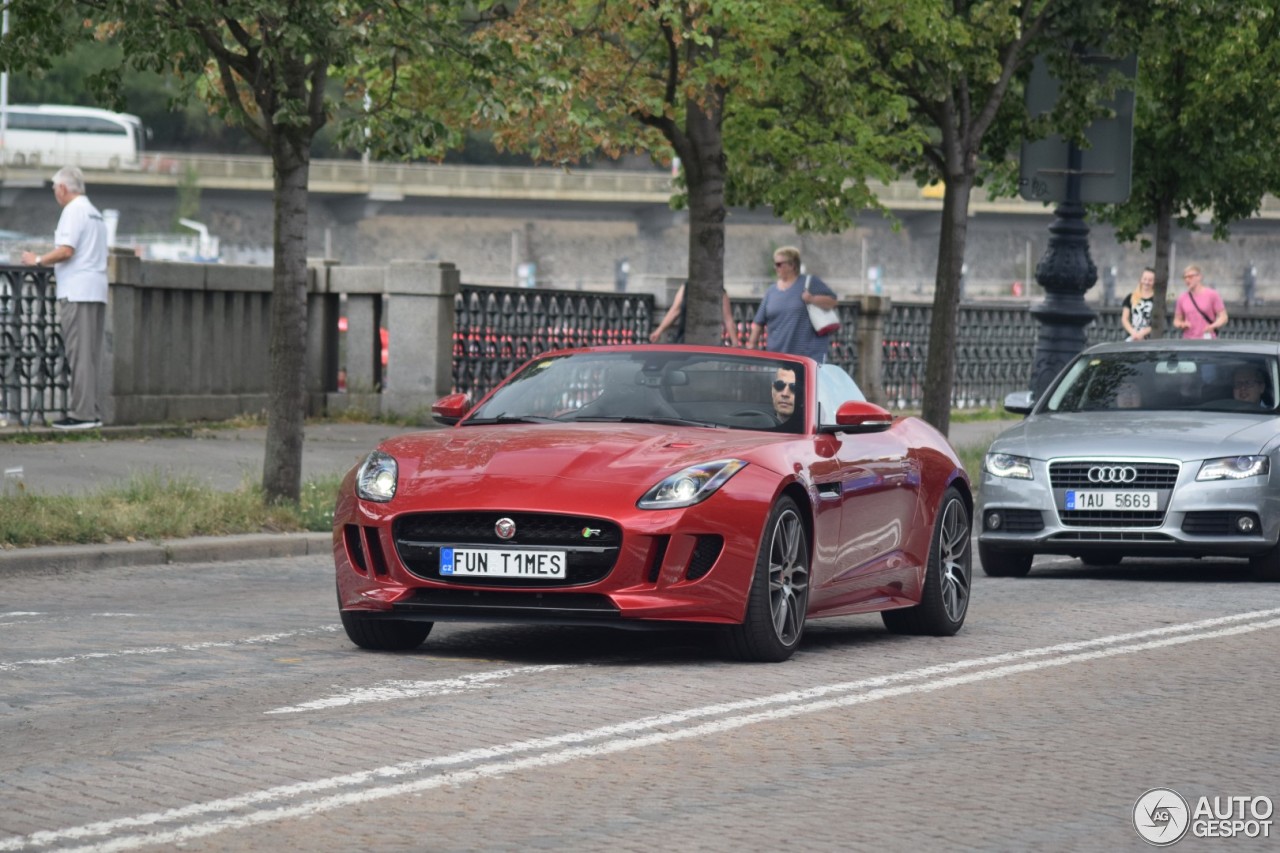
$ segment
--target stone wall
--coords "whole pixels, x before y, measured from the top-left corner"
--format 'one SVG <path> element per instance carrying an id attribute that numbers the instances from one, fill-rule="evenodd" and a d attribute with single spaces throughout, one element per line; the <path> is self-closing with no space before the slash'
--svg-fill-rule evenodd
<path id="1" fill-rule="evenodd" d="M 344 265 L 384 265 L 393 259 L 450 260 L 474 283 L 511 285 L 514 263 L 535 263 L 540 284 L 555 289 L 614 290 L 616 265 L 625 258 L 630 264 L 629 288 L 656 294 L 669 278 L 683 279 L 687 256 L 686 214 L 651 204 L 560 204 L 471 199 L 389 202 L 312 194 L 308 229 L 309 255 L 330 257 Z M 940 220 L 938 211 L 897 211 L 897 224 L 875 212 L 862 215 L 855 227 L 840 235 L 800 234 L 765 211 L 732 210 L 729 217 L 726 250 L 726 282 L 732 294 L 745 297 L 759 294 L 771 276 L 770 259 L 773 248 L 788 244 L 800 247 L 807 269 L 825 279 L 845 298 L 877 292 L 863 272 L 874 267 L 882 271 L 880 293 L 897 299 L 930 298 L 932 294 Z M 1051 211 L 1041 213 L 979 213 L 969 218 L 967 297 L 973 298 L 1009 297 L 1015 280 L 1024 282 L 1024 299 L 1041 296 L 1028 276 L 1046 249 Z M 1175 232 L 1174 270 L 1194 261 L 1204 268 L 1207 280 L 1229 300 L 1241 299 L 1244 268 L 1256 266 L 1259 297 L 1280 301 L 1280 220 L 1258 219 L 1236 225 L 1229 241 L 1215 242 L 1206 233 Z M 205 190 L 198 215 L 221 240 L 226 260 L 260 261 L 270 256 L 272 211 L 270 194 Z M 100 208 L 120 209 L 122 233 L 170 229 L 177 207 L 173 191 L 90 186 L 90 196 Z M 1154 256 L 1134 245 L 1118 245 L 1107 227 L 1093 227 L 1090 252 L 1101 273 L 1115 268 L 1115 300 L 1120 300 Z M 40 188 L 7 190 L 9 202 L 0 209 L 0 228 L 51 234 L 59 211 L 50 193 Z M 1087 294 L 1091 303 L 1103 301 L 1102 281 Z M 1181 288 L 1180 278 L 1173 276 L 1173 291 Z"/>

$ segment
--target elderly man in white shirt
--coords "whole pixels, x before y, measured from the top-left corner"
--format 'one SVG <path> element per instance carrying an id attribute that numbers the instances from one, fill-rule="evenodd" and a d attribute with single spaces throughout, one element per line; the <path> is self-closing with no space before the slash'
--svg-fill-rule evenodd
<path id="1" fill-rule="evenodd" d="M 108 283 L 107 269 L 108 239 L 106 226 L 101 213 L 87 198 L 83 173 L 77 167 L 63 167 L 52 178 L 54 194 L 62 209 L 55 233 L 55 248 L 44 254 L 23 252 L 22 263 L 54 267 L 59 319 L 67 359 L 71 372 L 70 398 L 66 417 L 51 424 L 58 429 L 88 429 L 102 426 L 99 396 L 99 370 L 104 354 Z"/>

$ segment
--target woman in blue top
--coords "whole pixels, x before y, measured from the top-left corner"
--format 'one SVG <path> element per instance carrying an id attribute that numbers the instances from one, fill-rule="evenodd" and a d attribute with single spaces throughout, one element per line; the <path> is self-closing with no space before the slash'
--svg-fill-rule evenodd
<path id="1" fill-rule="evenodd" d="M 757 349 L 763 329 L 767 329 L 766 349 L 770 351 L 811 357 L 824 364 L 829 344 L 829 336 L 820 336 L 815 333 L 808 315 L 807 304 L 812 303 L 822 308 L 834 309 L 838 301 L 833 291 L 817 276 L 800 276 L 801 263 L 799 249 L 788 246 L 776 250 L 773 257 L 777 280 L 765 293 L 753 321 L 749 335 L 748 348 Z"/>

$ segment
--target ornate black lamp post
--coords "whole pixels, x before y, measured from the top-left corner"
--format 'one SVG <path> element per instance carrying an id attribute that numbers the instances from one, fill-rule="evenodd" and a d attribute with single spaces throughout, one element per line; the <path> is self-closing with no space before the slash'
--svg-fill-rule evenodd
<path id="1" fill-rule="evenodd" d="M 1087 151 L 1060 135 L 1023 144 L 1021 194 L 1029 200 L 1057 201 L 1048 247 L 1036 270 L 1036 279 L 1046 292 L 1045 300 L 1029 310 L 1040 324 L 1031 379 L 1031 394 L 1039 399 L 1059 371 L 1088 344 L 1084 329 L 1097 315 L 1086 303 L 1083 295 L 1098 281 L 1097 269 L 1090 256 L 1084 202 L 1122 203 L 1129 195 L 1132 149 L 1133 89 L 1121 87 L 1110 101 L 1113 117 L 1093 122 L 1084 133 L 1090 143 Z M 1025 96 L 1029 112 L 1036 115 L 1051 111 L 1059 96 L 1059 86 L 1042 59 L 1034 65 Z M 1136 54 L 1119 59 L 1078 51 L 1079 61 L 1102 72 L 1116 72 L 1131 81 L 1136 77 Z"/>
<path id="2" fill-rule="evenodd" d="M 1097 281 L 1097 269 L 1089 253 L 1088 227 L 1085 221 L 1085 208 L 1080 199 L 1080 172 L 1081 154 L 1075 144 L 1069 146 L 1065 199 L 1055 208 L 1055 222 L 1049 227 L 1050 235 L 1047 250 L 1036 266 L 1036 280 L 1046 292 L 1045 301 L 1030 308 L 1030 312 L 1040 324 L 1031 381 L 1033 397 L 1039 398 L 1059 371 L 1087 345 L 1085 328 L 1097 315 L 1085 302 L 1084 295 Z"/>

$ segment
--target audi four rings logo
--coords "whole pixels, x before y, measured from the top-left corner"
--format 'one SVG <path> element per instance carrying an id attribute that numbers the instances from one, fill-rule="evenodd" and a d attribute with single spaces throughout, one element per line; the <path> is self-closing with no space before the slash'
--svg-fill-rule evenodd
<path id="1" fill-rule="evenodd" d="M 1137 479 L 1138 473 L 1134 467 L 1128 466 L 1095 466 L 1090 468 L 1087 475 L 1090 482 L 1097 484 L 1107 483 L 1114 484 L 1126 484 L 1133 483 Z"/>
<path id="2" fill-rule="evenodd" d="M 496 534 L 500 539 L 507 540 L 511 539 L 515 535 L 516 529 L 515 522 L 509 518 L 503 517 L 496 522 L 494 529 Z"/>

